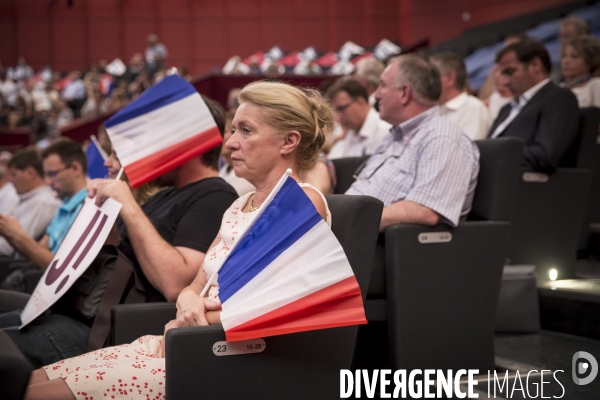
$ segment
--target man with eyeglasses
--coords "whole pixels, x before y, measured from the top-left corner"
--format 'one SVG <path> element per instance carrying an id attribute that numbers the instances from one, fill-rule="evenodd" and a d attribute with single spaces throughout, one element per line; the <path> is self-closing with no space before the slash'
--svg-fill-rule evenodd
<path id="1" fill-rule="evenodd" d="M 394 126 L 364 165 L 359 168 L 355 181 L 345 194 L 374 196 L 385 203 L 380 226 L 381 231 L 393 224 L 407 223 L 434 226 L 441 222 L 454 226 L 470 211 L 479 170 L 479 153 L 477 147 L 459 128 L 440 114 L 438 103 L 441 92 L 440 74 L 437 68 L 426 58 L 416 55 L 405 55 L 393 59 L 382 74 L 380 85 L 374 95 L 379 103 L 381 118 Z"/>
<path id="2" fill-rule="evenodd" d="M 81 145 L 69 139 L 62 139 L 55 142 L 44 150 L 42 154 L 42 161 L 45 178 L 49 186 L 62 201 L 55 200 L 57 205 L 51 213 L 49 209 L 35 218 L 44 218 L 50 222 L 41 238 L 30 235 L 13 216 L 3 216 L 0 220 L 0 232 L 16 250 L 19 253 L 41 268 L 46 268 L 50 263 L 82 206 L 87 194 L 87 158 L 81 147 Z"/>
<path id="3" fill-rule="evenodd" d="M 34 149 L 24 149 L 14 154 L 7 164 L 7 171 L 8 179 L 13 185 L 18 197 L 18 202 L 12 209 L 0 210 L 0 255 L 10 257 L 21 258 L 11 239 L 14 226 L 18 227 L 20 233 L 34 241 L 42 238 L 56 211 L 60 205 L 60 201 L 56 198 L 52 190 L 44 181 L 42 163 L 39 153 Z"/>
<path id="4" fill-rule="evenodd" d="M 357 157 L 371 154 L 391 128 L 390 124 L 380 119 L 379 115 L 369 104 L 367 91 L 358 81 L 351 79 L 340 79 L 330 88 L 327 94 L 336 113 L 336 120 L 346 132 L 345 136 L 333 145 L 328 155 L 330 159 L 349 157 Z"/>

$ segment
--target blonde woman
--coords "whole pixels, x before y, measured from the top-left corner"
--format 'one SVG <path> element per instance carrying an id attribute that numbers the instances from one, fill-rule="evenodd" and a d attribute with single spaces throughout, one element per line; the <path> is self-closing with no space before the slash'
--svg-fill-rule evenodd
<path id="1" fill-rule="evenodd" d="M 211 285 L 207 298 L 198 296 L 208 279 L 223 259 L 235 241 L 241 239 L 236 232 L 249 223 L 251 213 L 260 208 L 283 174 L 289 169 L 319 213 L 331 225 L 331 218 L 324 196 L 310 184 L 302 182 L 301 177 L 304 172 L 312 170 L 316 164 L 327 133 L 334 127 L 333 111 L 317 91 L 304 91 L 286 84 L 270 82 L 254 82 L 245 87 L 240 94 L 241 103 L 232 122 L 232 134 L 225 145 L 230 149 L 233 168 L 237 176 L 250 182 L 257 189 L 237 199 L 224 214 L 220 232 L 207 253 L 204 264 L 192 284 L 183 290 L 177 298 L 177 318 L 166 325 L 165 330 L 178 327 L 219 324 L 221 306 L 218 300 L 218 284 Z M 69 399 L 102 398 L 114 388 L 122 394 L 144 398 L 165 397 L 165 363 L 162 336 L 145 336 L 130 344 L 103 349 L 59 362 L 33 372 L 26 398 Z"/>

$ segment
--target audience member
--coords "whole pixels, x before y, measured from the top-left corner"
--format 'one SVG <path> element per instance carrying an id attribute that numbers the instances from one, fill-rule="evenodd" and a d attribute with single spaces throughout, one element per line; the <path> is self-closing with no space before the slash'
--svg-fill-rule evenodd
<path id="1" fill-rule="evenodd" d="M 381 120 L 379 114 L 369 106 L 367 92 L 359 82 L 353 79 L 341 79 L 329 88 L 327 95 L 336 114 L 336 120 L 345 132 L 345 136 L 334 143 L 328 155 L 332 159 L 347 157 L 356 157 L 371 154 L 391 128 L 390 124 Z"/>
<path id="2" fill-rule="evenodd" d="M 27 63 L 24 57 L 19 57 L 18 61 L 16 66 L 8 69 L 9 77 L 15 82 L 21 82 L 26 80 L 30 78 L 34 75 L 34 71 Z"/>
<path id="3" fill-rule="evenodd" d="M 578 99 L 579 107 L 600 107 L 600 77 L 592 77 L 593 72 L 597 70 L 600 66 L 600 43 L 592 36 L 577 36 L 568 41 L 561 49 L 561 67 L 564 78 L 564 81 L 559 86 L 571 89 Z"/>
<path id="4" fill-rule="evenodd" d="M 95 116 L 99 114 L 102 96 L 98 88 L 94 87 L 87 87 L 87 98 L 80 111 L 81 117 Z"/>
<path id="5" fill-rule="evenodd" d="M 223 164 L 219 171 L 219 176 L 222 178 L 234 188 L 239 196 L 242 196 L 250 192 L 255 190 L 254 186 L 244 179 L 237 176 L 234 171 L 234 167 L 231 156 L 231 149 L 224 145 L 221 150 L 221 156 L 224 163 Z M 232 123 L 235 113 L 234 111 L 227 111 L 225 114 L 225 122 L 224 143 L 226 143 L 232 135 Z"/>
<path id="6" fill-rule="evenodd" d="M 0 213 L 5 214 L 10 214 L 20 201 L 13 184 L 9 181 L 8 174 L 8 163 L 13 155 L 8 152 L 4 151 L 0 153 Z"/>
<path id="7" fill-rule="evenodd" d="M 367 92 L 369 103 L 370 106 L 375 106 L 375 100 L 374 93 L 380 82 L 380 77 L 385 67 L 383 63 L 377 59 L 372 57 L 365 57 L 356 63 L 356 69 L 353 75 L 353 78 L 358 80 L 365 88 Z"/>
<path id="8" fill-rule="evenodd" d="M 147 39 L 148 43 L 148 46 L 145 51 L 146 68 L 149 75 L 152 75 L 158 71 L 165 66 L 166 58 L 168 57 L 168 53 L 167 49 L 165 45 L 159 42 L 158 36 L 155 34 L 150 34 Z"/>
<path id="9" fill-rule="evenodd" d="M 3 228 L 3 234 L 13 247 L 22 255 L 44 270 L 50 263 L 82 206 L 87 194 L 87 158 L 80 144 L 70 139 L 63 138 L 48 146 L 42 153 L 43 168 L 46 180 L 52 189 L 63 202 L 55 212 L 46 217 L 52 218 L 44 234 L 40 239 L 27 234 L 23 227 L 16 218 L 6 222 Z"/>
<path id="10" fill-rule="evenodd" d="M 18 87 L 6 72 L 0 72 L 0 96 L 5 99 L 9 106 L 15 106 L 17 101 L 18 91 Z"/>
<path id="11" fill-rule="evenodd" d="M 483 102 L 477 98 L 468 94 L 468 89 L 467 74 L 464 62 L 460 56 L 450 53 L 443 53 L 432 56 L 432 62 L 440 71 L 441 84 L 440 109 L 441 114 L 460 127 L 471 140 L 479 140 L 485 138 L 492 122 L 488 110 Z"/>
<path id="12" fill-rule="evenodd" d="M 569 16 L 562 20 L 559 26 L 559 36 L 561 48 L 561 53 L 563 47 L 572 39 L 579 36 L 589 35 L 591 31 L 587 22 L 581 18 L 573 16 Z M 551 80 L 556 84 L 561 83 L 564 79 L 561 69 L 561 62 L 559 62 L 553 66 L 551 72 Z"/>
<path id="13" fill-rule="evenodd" d="M 233 88 L 229 91 L 228 95 L 227 106 L 227 110 L 235 112 L 235 111 L 239 106 L 239 94 L 242 90 L 239 88 Z"/>
<path id="14" fill-rule="evenodd" d="M 233 134 L 226 145 L 232 149 L 233 157 L 243 160 L 235 165 L 236 172 L 253 183 L 258 190 L 241 197 L 226 211 L 221 228 L 202 266 L 193 282 L 182 291 L 177 300 L 177 318 L 165 326 L 165 331 L 177 327 L 219 324 L 221 307 L 218 302 L 219 288 L 217 283 L 212 283 L 206 298 L 199 297 L 201 290 L 207 283 L 207 279 L 225 258 L 235 242 L 243 237 L 239 228 L 247 225 L 253 212 L 259 208 L 288 168 L 293 170 L 292 177 L 298 181 L 298 171 L 310 170 L 316 161 L 321 146 L 325 140 L 323 129 L 331 129 L 333 125 L 333 116 L 330 108 L 316 91 L 310 91 L 307 95 L 298 89 L 287 85 L 268 82 L 260 82 L 247 85 L 241 93 L 241 104 L 236 113 Z M 165 391 L 165 356 L 162 336 L 145 336 L 128 345 L 100 350 L 35 371 L 27 394 L 33 398 L 44 397 L 46 393 L 51 393 L 57 398 L 72 398 L 74 393 L 86 392 L 86 396 L 98 398 L 121 380 L 146 382 L 141 393 L 153 394 Z M 321 216 L 331 226 L 330 213 L 323 195 L 306 183 L 298 182 Z M 102 380 L 90 379 L 77 379 L 71 372 L 84 370 L 103 376 Z"/>
<path id="15" fill-rule="evenodd" d="M 79 101 L 82 105 L 85 99 L 86 95 L 86 90 L 85 85 L 81 77 L 81 73 L 78 71 L 73 71 L 70 75 L 70 80 L 64 89 L 61 94 L 63 99 L 65 99 L 69 104 L 71 108 L 75 107 L 74 103 Z"/>
<path id="16" fill-rule="evenodd" d="M 459 128 L 440 114 L 438 103 L 441 93 L 440 72 L 429 60 L 417 55 L 403 55 L 392 60 L 383 73 L 375 97 L 379 102 L 381 118 L 393 125 L 391 132 L 386 136 L 357 174 L 357 179 L 345 194 L 368 195 L 381 199 L 385 205 L 380 226 L 381 231 L 393 224 L 409 223 L 433 226 L 441 222 L 456 227 L 461 217 L 466 217 L 471 207 L 479 169 L 479 154 L 477 146 L 463 134 Z"/>
<path id="17" fill-rule="evenodd" d="M 505 87 L 498 87 L 497 81 L 498 73 L 497 64 L 494 63 L 488 76 L 486 81 L 478 91 L 478 98 L 487 103 L 496 102 L 505 100 L 498 109 L 499 110 L 502 106 L 510 101 L 510 93 Z M 504 40 L 503 46 L 507 46 L 511 44 L 519 42 L 528 39 L 527 35 L 523 32 L 518 32 L 506 36 Z M 494 114 L 491 118 L 495 118 Z"/>
<path id="18" fill-rule="evenodd" d="M 53 113 L 53 117 L 52 119 L 54 123 L 53 125 L 58 129 L 59 129 L 71 123 L 74 119 L 74 113 L 72 109 L 68 106 L 65 100 L 60 99 L 55 102 Z"/>
<path id="19" fill-rule="evenodd" d="M 161 182 L 160 179 L 155 179 L 137 188 L 131 189 L 134 197 L 138 205 L 142 206 L 153 196 L 165 187 Z M 106 160 L 104 164 L 108 170 L 108 179 L 116 179 L 122 167 L 116 153 L 110 144 L 109 147 L 110 156 Z M 123 172 L 120 179 L 130 183 L 125 172 Z"/>
<path id="20" fill-rule="evenodd" d="M 551 63 L 547 50 L 540 41 L 528 40 L 507 46 L 497 53 L 496 58 L 501 76 L 501 82 L 507 86 L 513 95 L 513 100 L 501 109 L 489 132 L 491 138 L 512 136 L 522 138 L 526 143 L 524 154 L 524 163 L 536 170 L 551 171 L 558 166 L 577 134 L 579 115 L 577 100 L 574 94 L 567 89 L 557 87 L 549 78 Z"/>
<path id="21" fill-rule="evenodd" d="M 22 232 L 33 240 L 40 240 L 44 234 L 60 204 L 50 187 L 44 183 L 44 173 L 40 156 L 36 149 L 27 149 L 16 152 L 8 163 L 9 179 L 14 186 L 16 192 L 19 197 L 19 202 L 10 214 L 0 213 L 0 255 L 20 257 L 15 247 L 11 237 L 12 228 L 15 224 L 20 226 Z"/>
<path id="22" fill-rule="evenodd" d="M 126 298 L 128 293 L 142 287 L 147 301 L 175 301 L 180 291 L 190 284 L 202 265 L 206 253 L 218 232 L 223 214 L 238 196 L 232 187 L 218 177 L 217 168 L 220 146 L 213 150 L 194 158 L 160 178 L 164 184 L 173 188 L 162 190 L 141 207 L 136 202 L 127 183 L 122 181 L 96 179 L 88 184 L 88 196 L 95 197 L 98 205 L 108 196 L 122 204 L 119 215 L 125 225 L 125 232 L 117 247 L 120 259 L 130 264 L 135 271 L 135 285 L 131 281 L 122 297 L 108 303 L 107 308 Z M 74 305 L 63 303 L 58 307 L 55 303 L 52 313 L 39 317 L 20 331 L 20 310 L 0 315 L 0 325 L 29 360 L 38 367 L 87 352 L 91 328 L 101 333 L 97 339 L 111 328 L 100 324 L 94 325 L 94 318 L 83 318 L 76 313 Z M 205 100 L 222 134 L 224 128 L 222 108 L 211 100 Z M 107 256 L 101 251 L 97 260 Z"/>

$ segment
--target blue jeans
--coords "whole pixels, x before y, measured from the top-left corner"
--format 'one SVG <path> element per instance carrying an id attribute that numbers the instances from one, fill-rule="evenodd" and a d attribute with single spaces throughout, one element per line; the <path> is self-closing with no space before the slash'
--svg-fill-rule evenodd
<path id="1" fill-rule="evenodd" d="M 87 352 L 87 345 L 90 331 L 90 327 L 69 317 L 58 314 L 51 314 L 38 317 L 24 328 L 19 330 L 22 321 L 20 317 L 22 310 L 8 312 L 0 315 L 0 328 L 6 332 L 29 361 L 37 368 L 68 358 L 80 355 Z"/>

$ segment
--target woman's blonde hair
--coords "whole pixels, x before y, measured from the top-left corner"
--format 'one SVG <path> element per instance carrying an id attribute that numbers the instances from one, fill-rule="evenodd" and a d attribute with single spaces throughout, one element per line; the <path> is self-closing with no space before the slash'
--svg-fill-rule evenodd
<path id="1" fill-rule="evenodd" d="M 301 136 L 296 159 L 299 171 L 307 171 L 312 169 L 315 165 L 322 147 L 326 140 L 326 136 L 334 129 L 334 114 L 329 104 L 317 90 L 309 89 L 302 89 L 283 83 L 264 81 L 258 81 L 249 84 L 243 88 L 239 95 L 240 103 L 249 102 L 262 108 L 261 116 L 265 122 L 275 128 L 280 135 L 285 135 L 292 131 L 298 131 Z"/>

